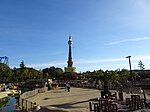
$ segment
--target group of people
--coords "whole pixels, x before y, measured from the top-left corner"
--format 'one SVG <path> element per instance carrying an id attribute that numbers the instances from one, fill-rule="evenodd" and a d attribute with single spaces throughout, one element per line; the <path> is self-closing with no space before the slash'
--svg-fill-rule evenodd
<path id="1" fill-rule="evenodd" d="M 70 91 L 70 85 L 71 84 L 67 83 L 65 85 L 65 91 L 71 92 Z"/>

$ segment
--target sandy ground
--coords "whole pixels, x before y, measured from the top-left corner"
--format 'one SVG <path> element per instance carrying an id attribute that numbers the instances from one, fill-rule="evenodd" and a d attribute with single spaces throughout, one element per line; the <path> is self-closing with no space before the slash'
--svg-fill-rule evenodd
<path id="1" fill-rule="evenodd" d="M 58 108 L 56 109 L 66 110 L 70 112 L 89 112 L 89 101 L 87 100 L 95 98 L 100 97 L 100 92 L 99 90 L 91 89 L 74 88 L 72 87 L 70 92 L 68 92 L 63 89 L 52 90 L 48 91 L 45 93 L 40 93 L 37 95 L 28 99 L 30 101 L 35 102 L 40 105 L 46 107 L 50 109 L 54 109 Z"/>
<path id="2" fill-rule="evenodd" d="M 60 89 L 60 88 L 55 90 L 51 90 L 44 93 L 40 93 L 37 95 L 28 99 L 29 101 L 34 102 L 35 102 L 41 106 L 48 108 L 52 110 L 63 110 L 71 112 L 89 112 L 89 99 L 92 99 L 100 97 L 100 90 L 91 89 L 75 88 L 72 87 L 70 92 L 65 91 L 64 89 Z M 150 112 L 150 110 L 146 109 L 147 110 L 139 110 L 133 112 Z M 148 95 L 150 92 L 150 91 L 144 91 L 148 94 L 146 94 L 147 99 L 149 99 L 150 101 L 150 95 Z"/>

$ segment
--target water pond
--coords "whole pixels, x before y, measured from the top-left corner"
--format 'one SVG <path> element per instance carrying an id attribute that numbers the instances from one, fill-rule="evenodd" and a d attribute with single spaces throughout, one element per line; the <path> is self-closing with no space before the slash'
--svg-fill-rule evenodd
<path id="1" fill-rule="evenodd" d="M 16 103 L 17 99 L 16 101 L 15 97 L 9 97 L 9 100 L 7 104 L 3 105 L 0 109 L 0 111 L 5 112 L 15 112 L 16 108 Z"/>

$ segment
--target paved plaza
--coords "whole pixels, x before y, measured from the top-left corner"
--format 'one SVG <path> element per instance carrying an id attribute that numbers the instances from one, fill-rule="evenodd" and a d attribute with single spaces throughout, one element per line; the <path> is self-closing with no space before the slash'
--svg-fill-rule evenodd
<path id="1" fill-rule="evenodd" d="M 43 106 L 47 108 L 52 109 L 66 110 L 70 112 L 89 112 L 89 101 L 87 100 L 91 99 L 96 98 L 100 96 L 100 92 L 99 90 L 91 89 L 76 88 L 72 87 L 70 92 L 65 91 L 65 89 L 61 88 L 60 88 L 53 90 L 48 91 L 44 93 L 40 93 L 33 97 L 27 99 L 30 101 L 35 102 L 41 106 Z"/>

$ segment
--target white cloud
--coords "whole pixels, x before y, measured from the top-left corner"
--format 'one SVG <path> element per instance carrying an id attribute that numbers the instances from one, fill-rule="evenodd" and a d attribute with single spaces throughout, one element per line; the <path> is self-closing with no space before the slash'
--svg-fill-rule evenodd
<path id="1" fill-rule="evenodd" d="M 104 59 L 100 59 L 88 60 L 90 59 L 85 60 L 81 60 L 76 62 L 76 64 L 94 64 L 99 63 L 112 62 L 123 62 L 128 60 L 128 59 L 124 57 L 125 58 L 114 58 Z M 133 61 L 144 60 L 150 60 L 150 56 L 135 56 L 131 57 L 132 62 Z"/>
<path id="2" fill-rule="evenodd" d="M 38 68 L 42 68 L 54 66 L 59 66 L 66 65 L 66 62 L 48 62 L 50 63 L 46 63 L 36 64 L 27 64 L 28 67 Z"/>
<path id="3" fill-rule="evenodd" d="M 107 63 L 103 66 L 101 65 L 102 68 L 106 68 L 107 70 L 106 66 L 107 67 L 106 65 L 110 66 L 109 62 L 110 63 L 113 62 L 113 66 L 114 66 L 118 67 L 118 63 L 116 65 L 115 62 L 125 62 L 125 61 L 128 62 L 128 59 L 124 57 L 125 58 L 117 58 L 101 59 L 96 59 L 90 60 L 88 59 L 84 60 L 86 59 L 78 60 L 74 61 L 75 65 L 75 66 L 79 66 L 80 64 L 82 67 L 85 63 L 86 66 L 89 66 L 88 69 L 91 65 L 91 68 L 93 68 L 92 66 L 98 66 L 93 64 L 100 64 Z M 30 64 L 26 65 L 29 67 L 38 68 L 43 68 L 53 66 L 61 66 L 65 67 L 67 65 L 66 61 L 59 61 L 57 62 L 52 62 L 40 64 Z M 150 61 L 150 56 L 132 56 L 131 59 L 131 61 L 140 61 L 138 60 L 146 61 Z M 88 64 L 90 65 L 87 65 Z"/>
<path id="4" fill-rule="evenodd" d="M 108 59 L 96 59 L 92 60 L 86 59 L 88 60 L 82 60 L 76 61 L 75 65 L 76 64 L 92 64 L 106 62 L 115 62 L 126 61 L 126 58 L 112 58 Z"/>
<path id="5" fill-rule="evenodd" d="M 150 56 L 135 56 L 137 57 L 133 57 L 133 60 L 137 61 L 138 60 L 150 60 Z"/>
<path id="6" fill-rule="evenodd" d="M 111 42 L 106 45 L 116 45 L 121 43 L 130 42 L 134 42 L 139 41 L 146 40 L 150 39 L 149 37 L 140 37 L 138 38 L 128 39 L 117 41 Z"/>

